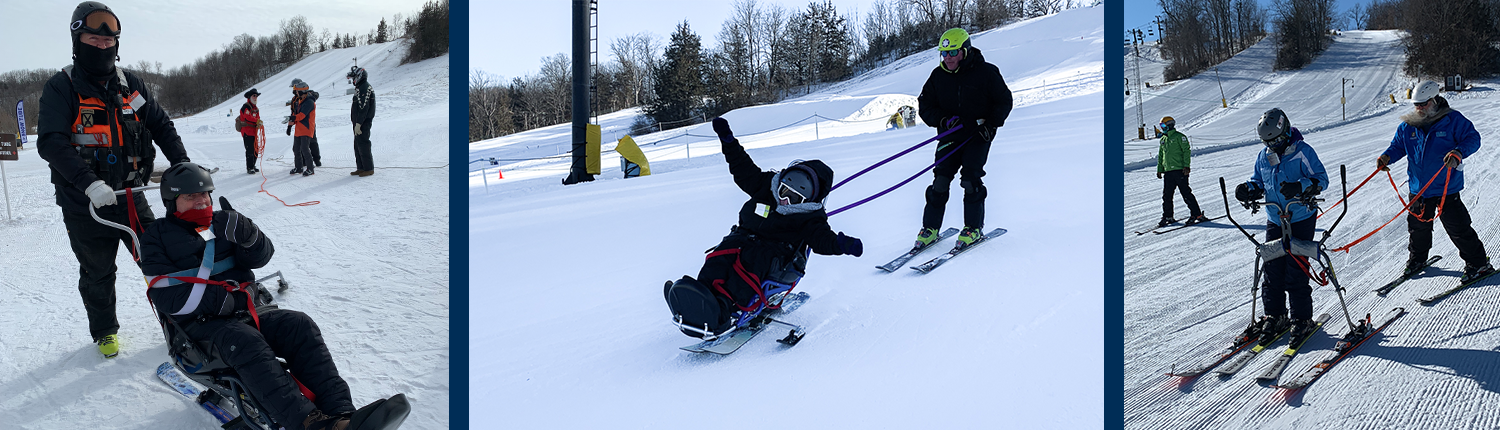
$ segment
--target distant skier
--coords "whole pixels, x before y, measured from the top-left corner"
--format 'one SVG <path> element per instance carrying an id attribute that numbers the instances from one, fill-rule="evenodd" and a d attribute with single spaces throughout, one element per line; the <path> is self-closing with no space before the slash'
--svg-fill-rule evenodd
<path id="1" fill-rule="evenodd" d="M 794 160 L 782 171 L 761 171 L 734 136 L 727 121 L 717 117 L 712 123 L 735 184 L 750 197 L 739 210 L 739 221 L 708 256 L 696 279 L 687 276 L 665 285 L 664 294 L 674 316 L 681 316 L 683 325 L 700 328 L 706 326 L 712 333 L 722 333 L 732 325 L 731 317 L 736 309 L 745 310 L 762 295 L 761 280 L 795 281 L 805 270 L 804 248 L 822 255 L 862 255 L 863 248 L 861 239 L 834 232 L 829 225 L 824 203 L 833 183 L 833 170 L 820 160 Z"/>
<path id="2" fill-rule="evenodd" d="M 1162 118 L 1158 127 L 1162 133 L 1157 161 L 1157 177 L 1164 180 L 1162 200 L 1163 215 L 1157 227 L 1164 227 L 1175 222 L 1173 202 L 1174 190 L 1180 189 L 1184 200 L 1190 211 L 1190 216 L 1185 222 L 1186 226 L 1208 221 L 1201 211 L 1189 186 L 1189 178 L 1191 159 L 1191 152 L 1188 138 L 1175 128 L 1175 119 L 1169 116 Z"/>
<path id="3" fill-rule="evenodd" d="M 1284 112 L 1277 107 L 1264 112 L 1257 126 L 1257 132 L 1266 147 L 1257 157 L 1252 178 L 1236 187 L 1235 196 L 1240 202 L 1252 202 L 1264 198 L 1272 205 L 1266 206 L 1267 222 L 1266 242 L 1271 242 L 1289 233 L 1292 238 L 1312 241 L 1316 225 L 1316 211 L 1306 203 L 1317 196 L 1328 182 L 1326 170 L 1313 149 L 1292 128 Z M 1259 323 L 1263 333 L 1280 333 L 1290 325 L 1292 338 L 1303 335 L 1313 328 L 1311 321 L 1313 310 L 1309 271 L 1311 267 L 1306 257 L 1289 254 L 1263 262 L 1262 300 L 1266 314 Z M 1290 232 L 1284 232 L 1281 225 L 1282 207 L 1286 207 Z"/>
<path id="4" fill-rule="evenodd" d="M 258 310 L 255 306 L 268 304 L 267 290 L 237 289 L 230 285 L 249 285 L 256 279 L 253 270 L 267 265 L 274 253 L 274 246 L 251 219 L 233 210 L 222 196 L 220 211 L 213 207 L 214 182 L 208 170 L 192 163 L 181 163 L 163 173 L 161 195 L 168 217 L 148 227 L 141 236 L 141 270 L 152 282 L 147 294 L 162 321 L 172 320 L 163 328 L 173 330 L 180 326 L 187 338 L 207 346 L 244 381 L 246 389 L 260 401 L 266 413 L 289 429 L 359 429 L 359 424 L 375 415 L 385 401 L 378 401 L 356 411 L 346 382 L 339 373 L 316 323 L 305 313 L 286 309 Z M 204 278 L 227 285 L 198 283 L 182 278 Z M 310 400 L 299 392 L 300 382 L 316 399 Z M 390 399 L 405 404 L 404 394 Z M 276 357 L 286 358 L 285 368 Z"/>
<path id="5" fill-rule="evenodd" d="M 1486 275 L 1493 271 L 1482 241 L 1471 225 L 1471 217 L 1459 194 L 1464 186 L 1463 159 L 1472 156 L 1481 146 L 1481 136 L 1471 121 L 1449 106 L 1448 101 L 1440 95 L 1441 87 L 1433 81 L 1424 81 L 1415 88 L 1412 100 L 1414 111 L 1404 114 L 1389 147 L 1376 160 L 1377 169 L 1388 170 L 1388 164 L 1410 155 L 1407 168 L 1411 207 L 1407 217 L 1409 237 L 1409 256 L 1405 272 L 1410 274 L 1425 267 L 1432 241 L 1434 209 L 1441 208 L 1437 215 L 1465 263 L 1463 281 Z M 1451 167 L 1451 179 L 1443 172 Z"/>
<path id="6" fill-rule="evenodd" d="M 292 86 L 294 93 L 294 97 L 291 102 L 292 110 L 292 115 L 287 134 L 292 135 L 295 128 L 294 147 L 294 160 L 295 168 L 289 173 L 309 176 L 314 174 L 314 158 L 311 152 L 310 147 L 315 128 L 316 104 L 309 94 L 310 90 L 308 84 L 299 79 L 294 79 Z"/>
<path id="7" fill-rule="evenodd" d="M 927 246 L 938 239 L 952 180 L 957 173 L 963 173 L 960 185 L 963 190 L 964 226 L 958 237 L 958 246 L 967 246 L 982 237 L 987 190 L 982 181 L 991 143 L 998 128 L 1003 126 L 1013 106 L 1012 94 L 997 67 L 986 62 L 980 50 L 972 46 L 968 33 L 959 27 L 943 32 L 938 48 L 942 61 L 930 74 L 919 96 L 919 114 L 925 123 L 937 127 L 940 134 L 962 124 L 962 129 L 942 139 L 937 146 L 935 159 L 943 160 L 933 169 L 934 183 L 926 189 L 922 226 L 916 245 Z"/>
<path id="8" fill-rule="evenodd" d="M 354 152 L 357 169 L 349 174 L 363 177 L 373 175 L 373 158 L 371 152 L 370 130 L 376 110 L 376 99 L 373 90 L 368 82 L 367 71 L 356 66 L 345 76 L 357 86 L 351 104 L 351 120 L 354 130 Z"/>
<path id="9" fill-rule="evenodd" d="M 153 140 L 167 160 L 174 164 L 189 161 L 183 143 L 167 113 L 158 105 L 150 89 L 134 74 L 116 66 L 120 21 L 107 5 L 88 0 L 77 5 L 70 20 L 73 63 L 51 77 L 41 90 L 38 129 L 38 154 L 48 162 L 57 205 L 61 208 L 69 242 L 79 264 L 78 288 L 86 311 L 90 333 L 101 354 L 110 359 L 119 353 L 115 287 L 118 244 L 131 242 L 130 235 L 95 221 L 88 212 L 91 205 L 102 218 L 142 231 L 156 220 L 142 191 L 118 197 L 114 191 L 145 186 L 153 170 L 155 151 L 151 146 Z M 56 322 L 77 318 L 58 315 Z"/>
<path id="10" fill-rule="evenodd" d="M 236 124 L 243 137 L 247 169 L 247 173 L 252 174 L 256 173 L 260 170 L 256 167 L 257 155 L 256 141 L 258 133 L 257 129 L 263 127 L 257 103 L 259 92 L 253 88 L 245 93 L 246 102 L 242 105 Z"/>

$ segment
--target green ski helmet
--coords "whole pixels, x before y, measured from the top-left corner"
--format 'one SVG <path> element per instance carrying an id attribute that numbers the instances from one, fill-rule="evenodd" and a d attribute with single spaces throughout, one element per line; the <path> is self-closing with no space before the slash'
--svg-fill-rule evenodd
<path id="1" fill-rule="evenodd" d="M 942 53 L 945 51 L 950 51 L 971 48 L 968 32 L 961 28 L 952 28 L 943 33 L 938 44 L 938 50 Z"/>

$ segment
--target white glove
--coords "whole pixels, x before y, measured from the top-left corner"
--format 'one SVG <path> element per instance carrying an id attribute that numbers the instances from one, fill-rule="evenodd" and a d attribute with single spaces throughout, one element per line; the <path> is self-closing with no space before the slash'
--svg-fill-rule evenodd
<path id="1" fill-rule="evenodd" d="M 85 192 L 92 203 L 93 207 L 98 208 L 109 205 L 113 205 L 117 203 L 117 199 L 113 189 L 107 185 L 103 180 L 97 180 L 86 188 Z"/>
<path id="2" fill-rule="evenodd" d="M 361 128 L 361 124 L 354 124 L 354 128 L 355 132 L 356 135 L 360 135 L 362 133 Z"/>

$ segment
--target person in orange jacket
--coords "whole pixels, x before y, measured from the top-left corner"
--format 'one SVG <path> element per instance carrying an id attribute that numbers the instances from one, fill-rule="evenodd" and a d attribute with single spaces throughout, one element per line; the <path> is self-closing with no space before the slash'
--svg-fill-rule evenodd
<path id="1" fill-rule="evenodd" d="M 259 92 L 253 88 L 244 94 L 246 101 L 242 106 L 236 123 L 244 141 L 247 170 L 248 175 L 260 172 L 256 166 L 256 161 L 258 154 L 256 147 L 257 129 L 263 126 L 257 104 Z"/>
<path id="2" fill-rule="evenodd" d="M 289 173 L 309 176 L 314 174 L 313 156 L 310 151 L 311 141 L 315 131 L 316 104 L 309 96 L 310 88 L 305 82 L 299 79 L 294 79 L 292 86 L 294 90 L 294 97 L 292 101 L 292 125 L 295 130 L 294 137 L 294 158 L 295 168 Z M 292 130 L 288 130 L 288 134 L 293 134 Z"/>

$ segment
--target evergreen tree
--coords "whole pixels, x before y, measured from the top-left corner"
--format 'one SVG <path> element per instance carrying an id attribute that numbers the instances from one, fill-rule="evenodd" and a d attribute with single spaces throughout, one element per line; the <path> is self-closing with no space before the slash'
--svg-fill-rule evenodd
<path id="1" fill-rule="evenodd" d="M 386 21 L 383 17 L 377 27 L 377 32 L 375 40 L 375 44 L 384 43 L 389 40 L 388 35 L 388 29 Z"/>
<path id="2" fill-rule="evenodd" d="M 656 100 L 645 107 L 645 114 L 653 118 L 660 124 L 662 129 L 670 129 L 694 123 L 683 119 L 697 119 L 703 108 L 704 85 L 703 76 L 704 63 L 699 36 L 692 32 L 687 21 L 683 21 L 671 36 L 660 68 L 656 71 L 653 85 L 657 96 Z"/>

